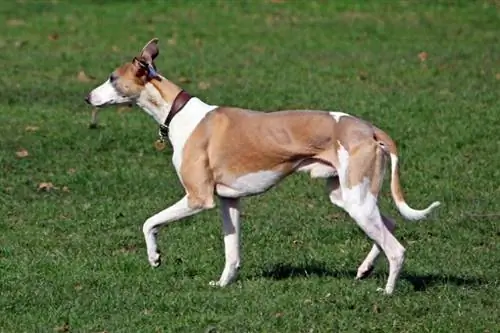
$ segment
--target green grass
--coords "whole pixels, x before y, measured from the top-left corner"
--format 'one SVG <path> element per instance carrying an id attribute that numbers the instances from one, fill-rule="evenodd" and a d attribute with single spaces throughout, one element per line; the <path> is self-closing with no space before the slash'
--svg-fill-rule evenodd
<path id="1" fill-rule="evenodd" d="M 221 332 L 499 332 L 500 256 L 500 154 L 500 9 L 496 1 L 355 1 L 250 1 L 246 2 L 212 1 L 83 1 L 78 5 L 63 1 L 3 1 L 0 12 L 0 83 L 0 332 L 204 332 L 211 329 Z M 223 250 L 218 211 L 209 211 L 162 229 L 159 239 L 164 264 L 155 270 L 148 266 L 141 228 L 145 219 L 179 199 L 183 192 L 170 162 L 171 150 L 156 151 L 157 125 L 136 107 L 128 110 L 106 109 L 100 114 L 101 125 L 96 131 L 88 128 L 91 111 L 82 98 L 119 64 L 132 58 L 150 38 L 160 37 L 161 52 L 156 64 L 164 75 L 209 103 L 267 110 L 290 108 L 314 108 L 342 110 L 374 122 L 397 140 L 401 154 L 403 183 L 409 204 L 420 209 L 436 199 L 444 203 L 430 221 L 414 224 L 404 222 L 395 211 L 386 186 L 380 199 L 383 210 L 398 218 L 398 238 L 408 250 L 404 271 L 392 298 L 375 292 L 386 281 L 387 265 L 384 257 L 371 278 L 355 283 L 354 273 L 372 245 L 347 214 L 329 204 L 320 182 L 298 174 L 265 195 L 244 200 L 243 267 L 238 282 L 225 289 L 212 289 L 207 284 L 222 272 Z M 36 190 L 40 182 L 51 182 L 57 189 L 47 192 Z M 89 83 L 77 79 L 79 70 L 96 79 Z M 15 156 L 20 149 L 29 151 L 25 158 Z M 421 52 L 429 54 L 425 62 L 418 59 Z"/>

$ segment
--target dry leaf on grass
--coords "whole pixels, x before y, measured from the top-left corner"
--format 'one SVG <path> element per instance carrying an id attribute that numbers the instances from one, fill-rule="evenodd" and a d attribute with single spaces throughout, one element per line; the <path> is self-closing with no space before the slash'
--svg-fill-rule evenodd
<path id="1" fill-rule="evenodd" d="M 73 174 L 77 171 L 76 170 L 75 168 L 71 168 L 67 170 L 68 174 Z"/>
<path id="2" fill-rule="evenodd" d="M 57 33 L 52 33 L 48 35 L 48 39 L 52 41 L 55 41 L 59 39 L 59 34 Z"/>
<path id="3" fill-rule="evenodd" d="M 9 26 L 16 27 L 25 25 L 25 21 L 20 19 L 10 19 L 6 21 L 6 24 Z"/>
<path id="4" fill-rule="evenodd" d="M 170 45 L 176 45 L 177 42 L 175 37 L 171 37 L 173 38 L 170 38 L 167 40 L 167 44 Z"/>
<path id="5" fill-rule="evenodd" d="M 62 325 L 54 328 L 54 331 L 62 333 L 68 332 L 70 331 L 70 327 L 68 322 L 66 322 Z"/>
<path id="6" fill-rule="evenodd" d="M 29 152 L 25 149 L 20 149 L 20 150 L 16 152 L 16 156 L 20 158 L 24 158 L 28 156 L 29 156 Z"/>
<path id="7" fill-rule="evenodd" d="M 111 47 L 111 48 L 113 52 L 120 52 L 120 50 L 118 46 L 114 45 Z"/>
<path id="8" fill-rule="evenodd" d="M 497 73 L 495 76 L 496 79 L 499 80 L 500 80 L 500 73 Z"/>
<path id="9" fill-rule="evenodd" d="M 180 77 L 177 79 L 177 83 L 178 82 L 182 84 L 186 83 L 190 83 L 192 81 L 189 78 L 185 77 Z"/>
<path id="10" fill-rule="evenodd" d="M 198 88 L 202 90 L 206 90 L 210 88 L 210 83 L 201 81 L 201 82 L 198 83 Z"/>
<path id="11" fill-rule="evenodd" d="M 26 46 L 28 42 L 25 40 L 18 40 L 20 41 L 15 41 L 14 43 L 14 47 L 16 48 L 20 48 L 25 46 L 25 44 Z"/>
<path id="12" fill-rule="evenodd" d="M 92 82 L 95 78 L 88 75 L 82 70 L 78 73 L 77 77 L 78 81 L 86 83 Z"/>
<path id="13" fill-rule="evenodd" d="M 119 254 L 119 253 L 123 254 L 137 252 L 137 246 L 132 244 L 133 245 L 126 245 L 115 251 L 114 250 L 114 254 Z"/>
<path id="14" fill-rule="evenodd" d="M 368 73 L 364 71 L 362 71 L 358 73 L 358 79 L 362 81 L 365 81 L 368 77 Z"/>
<path id="15" fill-rule="evenodd" d="M 423 62 L 427 60 L 428 58 L 428 53 L 426 52 L 420 52 L 418 55 L 419 58 L 421 62 Z"/>
<path id="16" fill-rule="evenodd" d="M 52 190 L 57 189 L 53 184 L 54 183 L 48 182 L 41 182 L 38 186 L 37 190 L 38 189 L 40 191 L 45 191 L 47 192 Z"/>
<path id="17" fill-rule="evenodd" d="M 65 186 L 63 186 L 62 189 L 62 191 L 67 193 L 70 192 L 70 191 L 69 187 Z"/>
<path id="18" fill-rule="evenodd" d="M 30 132 L 35 132 L 40 128 L 37 126 L 33 126 L 29 125 L 25 127 L 25 131 Z"/>

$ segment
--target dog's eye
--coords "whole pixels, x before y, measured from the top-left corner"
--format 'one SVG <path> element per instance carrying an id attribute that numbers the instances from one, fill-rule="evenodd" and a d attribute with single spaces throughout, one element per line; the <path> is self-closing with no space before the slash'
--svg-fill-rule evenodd
<path id="1" fill-rule="evenodd" d="M 109 80 L 111 84 L 112 83 L 116 80 L 116 76 L 112 74 L 109 76 Z"/>

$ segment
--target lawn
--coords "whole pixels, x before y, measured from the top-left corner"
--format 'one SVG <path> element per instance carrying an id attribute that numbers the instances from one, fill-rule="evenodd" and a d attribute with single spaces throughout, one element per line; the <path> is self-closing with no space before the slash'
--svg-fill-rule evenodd
<path id="1" fill-rule="evenodd" d="M 0 104 L 0 327 L 1 333 L 36 332 L 500 332 L 500 263 L 500 5 L 498 1 L 194 1 L 11 1 L 1 3 L 0 42 L 1 79 Z M 89 129 L 91 109 L 82 98 L 117 66 L 130 59 L 154 36 L 160 39 L 160 55 L 156 62 L 161 73 L 208 103 L 271 111 L 286 108 L 313 108 L 347 112 L 365 118 L 388 132 L 399 145 L 403 183 L 409 205 L 422 209 L 436 199 L 444 203 L 428 221 L 407 223 L 397 214 L 386 184 L 380 198 L 382 209 L 398 220 L 397 237 L 407 249 L 405 266 L 393 297 L 384 296 L 375 290 L 385 284 L 388 263 L 383 257 L 372 276 L 362 281 L 354 281 L 355 271 L 372 245 L 348 215 L 330 204 L 321 181 L 310 180 L 307 175 L 295 175 L 265 195 L 244 200 L 243 241 L 243 266 L 237 283 L 218 290 L 207 285 L 221 273 L 224 257 L 218 210 L 208 211 L 160 230 L 159 241 L 164 260 L 158 269 L 149 267 L 141 228 L 145 219 L 179 199 L 183 192 L 170 161 L 172 150 L 155 148 L 158 129 L 153 120 L 137 107 L 109 108 L 101 111 L 99 128 Z"/>

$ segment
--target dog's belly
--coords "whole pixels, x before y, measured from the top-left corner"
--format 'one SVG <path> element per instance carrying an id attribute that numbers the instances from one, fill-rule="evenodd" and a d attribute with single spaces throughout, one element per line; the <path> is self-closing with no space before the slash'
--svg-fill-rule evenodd
<path id="1" fill-rule="evenodd" d="M 277 171 L 270 171 L 266 170 L 246 174 L 239 177 L 229 184 L 216 184 L 216 193 L 220 196 L 234 198 L 253 195 L 265 192 L 280 181 L 285 176 L 284 173 Z"/>
<path id="2" fill-rule="evenodd" d="M 309 172 L 312 178 L 326 178 L 336 176 L 338 175 L 336 169 L 330 165 L 321 161 L 314 159 L 310 159 L 301 161 L 295 169 L 296 171 L 305 172 Z"/>

